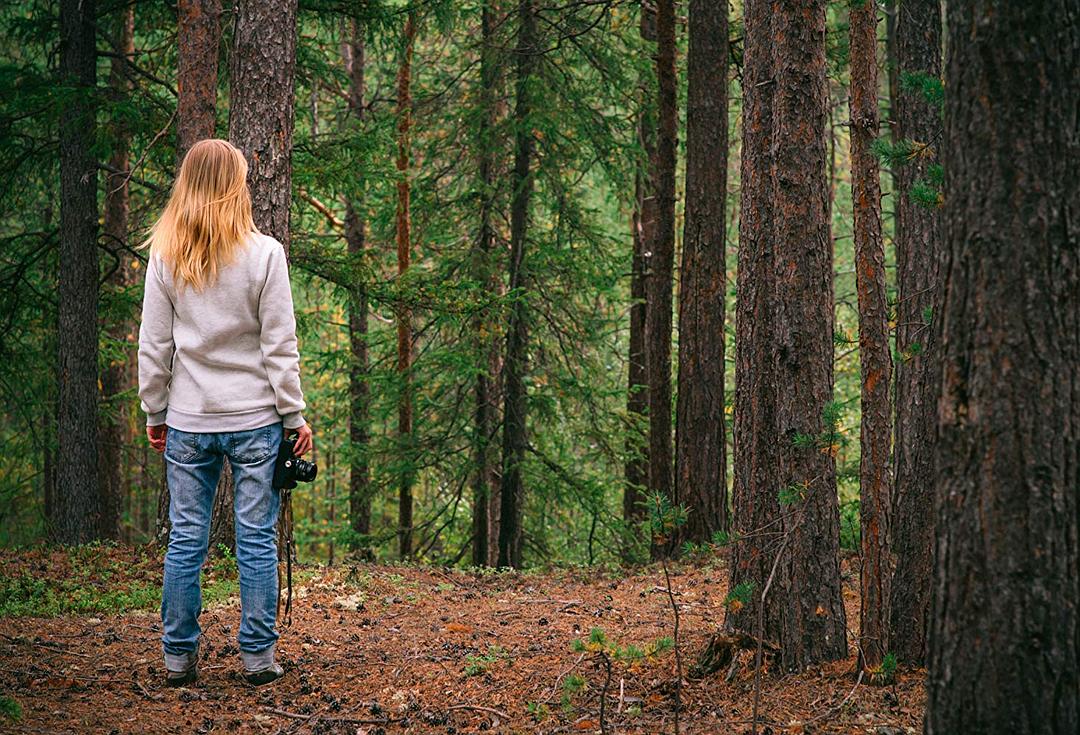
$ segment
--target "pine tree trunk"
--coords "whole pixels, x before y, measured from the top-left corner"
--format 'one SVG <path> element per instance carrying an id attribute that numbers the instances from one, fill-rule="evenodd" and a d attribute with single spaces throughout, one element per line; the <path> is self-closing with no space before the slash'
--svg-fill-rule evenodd
<path id="1" fill-rule="evenodd" d="M 474 567 L 487 566 L 491 555 L 491 507 L 495 486 L 494 469 L 492 465 L 492 440 L 495 427 L 493 384 L 490 368 L 492 348 L 490 313 L 485 309 L 475 320 L 475 358 L 478 362 L 474 399 L 474 421 L 472 531 L 473 535 L 472 560 Z M 492 0 L 486 0 L 481 10 L 480 89 L 481 110 L 478 134 L 479 144 L 480 223 L 473 267 L 475 280 L 488 287 L 493 296 L 495 289 L 494 272 L 490 261 L 495 243 L 493 215 L 497 185 L 495 164 L 496 142 L 494 138 L 498 73 L 494 33 L 497 21 Z"/>
<path id="2" fill-rule="evenodd" d="M 102 418 L 99 440 L 99 480 L 100 534 L 104 538 L 118 541 L 125 486 L 124 477 L 124 450 L 129 442 L 126 402 L 118 397 L 130 386 L 132 374 L 129 370 L 129 358 L 127 352 L 120 359 L 112 360 L 100 371 L 102 401 L 109 407 Z M 113 254 L 107 267 L 113 272 L 108 282 L 111 289 L 122 290 L 131 283 L 130 258 L 127 252 L 129 219 L 129 187 L 126 172 L 129 166 L 130 132 L 124 122 L 113 125 L 114 144 L 109 163 L 113 173 L 106 177 L 105 209 L 103 227 L 106 249 Z M 134 53 L 134 8 L 130 6 L 120 14 L 116 38 L 118 45 L 117 52 L 126 58 L 112 57 L 110 64 L 109 91 L 118 101 L 128 95 L 131 87 L 126 67 Z M 132 323 L 126 319 L 114 319 L 103 325 L 112 340 L 125 343 L 132 331 Z"/>
<path id="3" fill-rule="evenodd" d="M 178 0 L 178 42 L 177 75 L 178 100 L 176 157 L 178 166 L 188 149 L 199 140 L 214 137 L 219 50 L 221 41 L 221 29 L 220 20 L 222 12 L 220 0 Z"/>
<path id="4" fill-rule="evenodd" d="M 808 664 L 847 657 L 846 620 L 841 594 L 839 567 L 839 519 L 832 437 L 826 420 L 833 389 L 833 313 L 832 252 L 825 140 L 827 94 L 825 44 L 825 0 L 774 2 L 773 35 L 777 66 L 773 116 L 777 312 L 775 339 L 778 365 L 779 485 L 789 502 L 782 507 L 784 533 L 790 535 L 780 576 L 781 639 L 783 668 L 801 671 Z"/>
<path id="5" fill-rule="evenodd" d="M 736 311 L 733 494 L 733 541 L 730 568 L 730 590 L 744 590 L 738 605 L 729 605 L 725 626 L 755 636 L 762 595 L 781 544 L 777 492 L 779 488 L 776 402 L 778 391 L 773 339 L 775 303 L 772 158 L 773 100 L 775 88 L 771 8 L 768 0 L 745 0 L 744 15 L 743 109 L 739 238 Z M 778 585 L 774 582 L 762 613 L 762 635 L 769 640 L 779 640 L 779 605 L 775 603 Z"/>
<path id="6" fill-rule="evenodd" d="M 401 469 L 399 481 L 398 529 L 400 558 L 408 558 L 412 553 L 413 507 L 412 489 L 414 478 L 413 403 L 411 370 L 412 360 L 412 342 L 411 309 L 403 302 L 398 306 L 397 323 L 397 370 L 400 382 L 400 394 L 398 400 L 398 433 Z M 395 226 L 399 282 L 405 277 L 410 267 L 411 245 L 410 178 L 410 139 L 412 119 L 411 80 L 411 66 L 416 29 L 414 13 L 410 12 L 405 22 L 403 58 L 397 72 L 397 121 L 398 147 L 396 165 L 398 172 L 396 222 Z"/>
<path id="7" fill-rule="evenodd" d="M 538 51 L 534 0 L 519 0 L 518 13 L 519 28 L 516 54 L 515 159 L 512 182 L 510 263 L 509 280 L 512 299 L 504 369 L 504 394 L 503 467 L 500 486 L 501 508 L 498 567 L 520 567 L 522 562 L 522 530 L 524 491 L 522 476 L 522 465 L 527 447 L 526 421 L 527 397 L 525 382 L 528 336 L 526 298 L 529 282 L 525 260 L 525 251 L 530 201 L 533 187 L 531 171 L 534 142 L 528 122 L 532 107 L 531 87 Z"/>
<path id="8" fill-rule="evenodd" d="M 695 543 L 709 542 L 717 531 L 727 530 L 726 445 L 724 409 L 726 266 L 725 214 L 727 159 L 727 70 L 728 50 L 727 5 L 709 0 L 692 0 L 690 6 L 688 68 L 686 206 L 679 301 L 679 362 L 676 422 L 676 500 L 690 511 L 683 537 Z"/>
<path id="9" fill-rule="evenodd" d="M 655 175 L 656 231 L 651 250 L 646 252 L 646 284 L 647 306 L 645 331 L 649 410 L 649 493 L 672 499 L 672 463 L 671 368 L 673 267 L 675 239 L 675 195 L 677 128 L 677 85 L 675 64 L 676 44 L 674 0 L 656 0 L 657 52 L 656 58 L 658 123 Z M 654 547 L 654 555 L 667 552 Z"/>
<path id="10" fill-rule="evenodd" d="M 354 534 L 353 550 L 368 545 L 358 540 L 371 534 L 371 521 L 372 487 L 368 457 L 369 448 L 370 396 L 368 377 L 370 368 L 367 339 L 368 331 L 368 295 L 362 279 L 358 280 L 351 292 L 348 310 L 351 359 L 349 373 L 349 429 L 350 443 L 349 454 L 350 482 L 349 486 L 350 526 Z M 366 64 L 364 30 L 360 22 L 352 21 L 351 40 L 345 45 L 346 69 L 350 79 L 349 112 L 359 127 L 364 121 L 365 69 Z M 359 194 L 355 202 L 351 199 L 346 203 L 345 234 L 350 261 L 355 269 L 362 263 L 366 252 L 366 219 L 364 211 L 364 181 L 359 181 L 357 187 Z"/>
<path id="11" fill-rule="evenodd" d="M 941 298 L 939 269 L 942 249 L 939 212 L 915 201 L 910 194 L 914 183 L 928 180 L 930 167 L 938 161 L 942 132 L 941 110 L 917 89 L 900 85 L 896 91 L 896 142 L 913 141 L 919 148 L 919 155 L 894 168 L 898 302 L 896 309 L 896 369 L 894 451 L 895 480 L 890 521 L 890 545 L 895 562 L 890 605 L 891 649 L 904 664 L 921 665 L 925 659 L 932 568 L 934 471 L 932 446 L 936 429 L 936 405 L 940 375 L 940 351 L 932 336 L 935 306 Z M 924 74 L 936 79 L 941 77 L 941 0 L 904 0 L 897 9 L 897 55 L 900 74 Z"/>
<path id="12" fill-rule="evenodd" d="M 55 509 L 50 536 L 54 542 L 66 544 L 86 543 L 97 536 L 99 512 L 98 465 L 98 250 L 97 166 L 91 151 L 94 134 L 94 103 L 92 98 L 96 73 L 95 27 L 95 0 L 62 0 L 60 7 L 60 72 L 63 83 L 76 89 L 60 122 L 60 158 L 61 202 L 58 345 L 59 379 L 59 441 Z"/>
<path id="13" fill-rule="evenodd" d="M 279 240 L 288 255 L 290 239 L 291 158 L 295 108 L 294 93 L 297 29 L 296 18 L 297 0 L 236 0 L 231 65 L 229 137 L 244 152 L 249 164 L 248 182 L 252 197 L 255 224 L 260 231 Z"/>
<path id="14" fill-rule="evenodd" d="M 648 434 L 639 430 L 648 425 L 648 386 L 645 330 L 647 306 L 645 252 L 651 252 L 656 232 L 656 214 L 653 182 L 655 178 L 656 148 L 655 140 L 656 132 L 654 117 L 648 113 L 654 86 L 646 76 L 640 82 L 637 125 L 638 143 L 645 155 L 635 168 L 634 208 L 631 225 L 632 235 L 630 329 L 629 338 L 627 411 L 631 424 L 626 444 L 627 459 L 624 470 L 625 480 L 623 503 L 623 517 L 628 533 L 623 552 L 625 560 L 630 561 L 636 527 L 646 515 L 644 502 L 648 485 Z M 656 43 L 655 14 L 643 0 L 640 10 L 639 32 L 643 41 Z"/>
<path id="15" fill-rule="evenodd" d="M 851 61 L 850 126 L 854 245 L 859 318 L 859 346 L 861 371 L 860 490 L 861 565 L 860 650 L 864 667 L 878 667 L 889 648 L 888 627 L 888 558 L 886 546 L 890 489 L 891 410 L 889 393 L 892 365 L 889 340 L 884 248 L 881 229 L 881 198 L 878 161 L 872 148 L 879 130 L 877 67 L 877 5 L 872 1 L 850 8 L 850 55 Z"/>
<path id="16" fill-rule="evenodd" d="M 1075 71 L 1080 52 L 1080 4 L 1073 0 L 1020 3 L 998 0 L 958 1 L 948 3 L 948 84 L 945 102 L 943 307 L 937 317 L 943 365 L 935 446 L 937 538 L 929 635 L 927 735 L 974 733 L 1021 735 L 1080 732 L 1080 573 L 1078 567 L 1080 464 L 1080 194 L 1080 80 Z"/>

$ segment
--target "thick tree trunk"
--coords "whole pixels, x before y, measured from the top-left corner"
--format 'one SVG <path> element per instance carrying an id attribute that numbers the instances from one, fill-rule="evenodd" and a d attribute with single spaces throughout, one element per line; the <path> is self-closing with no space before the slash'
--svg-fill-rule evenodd
<path id="1" fill-rule="evenodd" d="M 894 454 L 895 479 L 890 522 L 890 545 L 895 562 L 890 605 L 890 648 L 904 664 L 921 665 L 925 659 L 932 568 L 934 475 L 932 446 L 936 427 L 936 405 L 940 375 L 940 349 L 933 338 L 934 310 L 940 299 L 941 234 L 938 211 L 915 201 L 911 196 L 912 185 L 929 178 L 929 170 L 938 160 L 937 152 L 941 147 L 942 129 L 941 110 L 918 89 L 900 84 L 896 91 L 896 141 L 912 141 L 919 154 L 893 169 L 897 190 L 894 199 L 897 264 L 896 351 L 899 357 L 896 367 Z M 896 31 L 899 74 L 924 74 L 934 78 L 941 77 L 941 0 L 905 0 L 899 4 Z"/>
<path id="2" fill-rule="evenodd" d="M 624 470 L 625 480 L 623 503 L 623 518 L 627 528 L 628 537 L 624 546 L 624 557 L 629 561 L 637 526 L 646 514 L 645 498 L 648 485 L 648 434 L 639 430 L 648 425 L 648 385 L 645 329 L 647 305 L 645 252 L 651 252 L 656 232 L 656 213 L 654 192 L 656 153 L 654 116 L 648 113 L 655 86 L 647 76 L 641 80 L 638 101 L 640 107 L 637 120 L 638 142 L 644 154 L 635 171 L 634 209 L 631 223 L 632 237 L 630 328 L 629 339 L 627 413 L 632 425 L 626 443 L 627 459 Z M 646 3 L 641 2 L 639 32 L 643 41 L 652 42 L 656 41 L 655 14 Z"/>
<path id="3" fill-rule="evenodd" d="M 120 540 L 120 517 L 123 509 L 126 485 L 124 478 L 124 449 L 130 442 L 126 402 L 118 397 L 131 385 L 129 351 L 119 358 L 111 361 L 102 369 L 100 378 L 102 399 L 109 407 L 102 419 L 99 441 L 99 484 L 100 534 L 104 539 Z M 106 178 L 104 223 L 105 248 L 113 254 L 107 267 L 112 270 L 108 287 L 121 291 L 130 284 L 130 258 L 127 252 L 129 219 L 129 189 L 126 172 L 129 166 L 130 131 L 124 122 L 114 124 L 113 149 L 108 163 L 115 173 Z M 109 93 L 118 100 L 128 96 L 131 85 L 126 67 L 134 53 L 134 7 L 130 6 L 120 14 L 116 38 L 118 45 L 117 52 L 126 57 L 110 59 Z M 133 329 L 129 319 L 112 319 L 105 327 L 111 339 L 117 342 L 127 342 Z"/>
<path id="4" fill-rule="evenodd" d="M 474 421 L 472 530 L 473 534 L 472 559 L 474 567 L 487 566 L 491 555 L 492 527 L 492 501 L 495 494 L 495 474 L 492 462 L 492 442 L 495 426 L 494 386 L 490 371 L 492 348 L 490 313 L 485 309 L 475 320 L 475 358 L 478 364 L 474 398 Z M 481 10 L 480 84 L 479 153 L 478 157 L 480 220 L 473 267 L 475 279 L 494 294 L 496 287 L 491 259 L 495 243 L 494 208 L 497 187 L 495 162 L 496 144 L 494 133 L 497 120 L 496 102 L 498 71 L 494 33 L 497 21 L 492 0 L 486 0 Z"/>
<path id="5" fill-rule="evenodd" d="M 244 152 L 249 164 L 248 182 L 251 191 L 255 224 L 261 232 L 279 239 L 288 254 L 290 240 L 291 158 L 295 108 L 294 95 L 297 26 L 296 22 L 297 0 L 236 0 L 231 67 L 229 137 Z"/>
<path id="6" fill-rule="evenodd" d="M 398 530 L 400 558 L 408 558 L 412 553 L 413 507 L 412 487 L 414 481 L 413 392 L 411 372 L 412 367 L 412 341 L 411 310 L 404 301 L 397 308 L 397 370 L 400 382 L 400 394 L 398 400 L 398 440 L 402 470 L 399 479 Z M 397 74 L 397 154 L 396 165 L 398 172 L 396 222 L 395 227 L 399 283 L 410 268 L 411 247 L 410 174 L 410 139 L 412 120 L 411 67 L 416 29 L 414 13 L 409 12 L 405 23 L 403 56 Z"/>
<path id="7" fill-rule="evenodd" d="M 775 343 L 778 363 L 779 485 L 787 501 L 782 509 L 784 532 L 789 538 L 780 579 L 781 639 L 783 668 L 799 671 L 812 663 L 843 658 L 847 655 L 845 612 L 841 596 L 839 565 L 839 519 L 833 441 L 827 415 L 833 391 L 833 275 L 825 137 L 827 94 L 825 44 L 825 0 L 784 0 L 774 4 L 773 34 L 777 65 L 773 125 L 777 308 Z"/>
<path id="8" fill-rule="evenodd" d="M 938 322 L 943 365 L 935 448 L 937 537 L 930 622 L 927 733 L 1054 734 L 1080 732 L 1080 573 L 1078 569 L 1078 493 L 1080 489 L 1080 184 L 1080 80 L 1075 71 L 1080 52 L 1080 4 L 1075 0 L 1029 2 L 957 0 L 948 4 L 949 56 L 946 76 L 943 300 Z"/>
<path id="9" fill-rule="evenodd" d="M 178 98 L 176 159 L 178 166 L 189 148 L 199 140 L 214 137 L 215 130 L 219 51 L 221 39 L 221 0 L 178 0 L 178 39 L 177 80 Z"/>
<path id="10" fill-rule="evenodd" d="M 671 365 L 673 269 L 675 242 L 675 194 L 677 132 L 677 84 L 675 63 L 676 41 L 674 0 L 656 0 L 657 52 L 656 58 L 658 123 L 655 175 L 656 231 L 650 252 L 646 251 L 646 287 L 647 303 L 645 335 L 649 409 L 649 493 L 672 499 L 672 468 Z M 668 552 L 655 547 L 654 554 Z"/>
<path id="11" fill-rule="evenodd" d="M 519 32 L 516 51 L 515 160 L 512 182 L 510 263 L 509 280 L 512 300 L 504 369 L 504 393 L 503 466 L 500 487 L 501 508 L 498 567 L 520 567 L 522 560 L 522 527 L 524 494 L 522 467 L 527 446 L 526 422 L 527 396 L 525 381 L 528 336 L 526 298 L 529 282 L 525 260 L 525 252 L 530 202 L 533 186 L 531 171 L 534 142 L 528 122 L 532 107 L 532 78 L 537 60 L 538 48 L 534 0 L 519 0 L 518 9 Z"/>
<path id="12" fill-rule="evenodd" d="M 878 161 L 872 148 L 879 130 L 876 3 L 869 2 L 850 9 L 851 107 L 850 139 L 855 258 L 859 319 L 859 345 L 861 370 L 860 489 L 861 564 L 860 650 L 864 667 L 878 667 L 889 648 L 888 627 L 888 556 L 886 547 L 890 488 L 889 459 L 891 443 L 890 385 L 892 364 L 889 341 L 884 248 L 881 229 L 881 198 Z"/>
<path id="13" fill-rule="evenodd" d="M 726 263 L 725 215 L 727 159 L 727 78 L 728 38 L 727 5 L 709 0 L 693 0 L 690 5 L 688 67 L 686 204 L 679 301 L 679 363 L 676 420 L 676 500 L 690 511 L 683 536 L 694 543 L 710 541 L 716 531 L 727 530 L 726 445 L 724 410 Z"/>
<path id="14" fill-rule="evenodd" d="M 95 0 L 62 0 L 60 7 L 60 70 L 63 83 L 76 89 L 60 122 L 61 229 L 60 240 L 58 349 L 59 365 L 59 438 L 57 490 L 50 537 L 56 542 L 66 544 L 84 543 L 96 537 L 99 523 L 98 452 L 98 250 L 97 166 L 91 151 L 94 134 L 94 103 L 92 98 L 96 68 L 95 31 Z"/>
<path id="15" fill-rule="evenodd" d="M 351 358 L 349 373 L 349 427 L 350 445 L 349 452 L 350 482 L 349 486 L 350 526 L 354 534 L 353 548 L 367 547 L 358 539 L 369 536 L 371 528 L 372 485 L 368 458 L 370 413 L 368 334 L 368 295 L 363 280 L 359 278 L 351 291 L 348 311 Z M 349 113 L 359 127 L 364 119 L 365 70 L 366 58 L 363 26 L 353 20 L 351 31 L 351 40 L 345 44 L 346 70 L 350 78 Z M 366 253 L 366 220 L 364 212 L 364 182 L 360 181 L 357 188 L 360 193 L 354 202 L 351 198 L 346 205 L 345 234 L 350 261 L 355 269 L 359 267 Z"/>
<path id="16" fill-rule="evenodd" d="M 726 626 L 749 635 L 757 635 L 758 608 L 781 542 L 778 498 L 778 437 L 776 406 L 778 390 L 773 339 L 775 314 L 774 207 L 772 172 L 773 99 L 776 81 L 772 46 L 772 16 L 769 0 L 745 0 L 744 19 L 743 109 L 738 270 L 737 274 L 735 403 L 734 414 L 733 542 L 730 569 L 730 590 L 743 590 L 739 604 L 728 606 Z M 771 640 L 779 640 L 779 607 L 775 582 L 762 613 L 762 635 Z"/>

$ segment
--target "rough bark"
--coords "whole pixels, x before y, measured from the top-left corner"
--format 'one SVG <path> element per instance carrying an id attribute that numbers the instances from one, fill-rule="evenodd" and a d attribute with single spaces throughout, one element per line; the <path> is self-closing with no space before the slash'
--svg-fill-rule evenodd
<path id="1" fill-rule="evenodd" d="M 645 267 L 645 252 L 651 252 L 656 230 L 656 213 L 653 192 L 654 168 L 656 160 L 655 119 L 650 113 L 653 84 L 645 77 L 640 84 L 637 128 L 639 145 L 643 154 L 635 170 L 634 210 L 631 223 L 632 237 L 630 328 L 629 339 L 627 413 L 632 423 L 626 445 L 628 458 L 624 468 L 625 481 L 623 503 L 623 518 L 627 525 L 628 538 L 624 550 L 624 556 L 632 549 L 635 528 L 645 515 L 644 501 L 648 484 L 648 440 L 638 429 L 647 425 L 648 403 L 648 389 L 645 329 L 647 303 Z M 655 15 L 643 1 L 640 10 L 639 34 L 647 42 L 656 42 Z"/>
<path id="2" fill-rule="evenodd" d="M 368 332 L 368 295 L 362 276 L 358 276 L 351 291 L 348 310 L 351 359 L 349 373 L 349 425 L 350 447 L 349 457 L 350 477 L 349 486 L 350 526 L 354 534 L 353 549 L 361 547 L 359 539 L 371 533 L 372 484 L 368 459 L 370 411 Z M 349 98 L 349 114 L 358 127 L 364 122 L 365 70 L 366 58 L 363 26 L 353 20 L 350 41 L 344 45 L 345 66 L 350 79 Z M 364 212 L 364 181 L 359 181 L 357 188 L 360 194 L 346 203 L 345 233 L 348 254 L 355 269 L 362 264 L 366 251 L 366 220 Z"/>
<path id="3" fill-rule="evenodd" d="M 99 440 L 99 484 L 100 534 L 104 539 L 120 540 L 120 518 L 126 495 L 124 450 L 130 441 L 126 402 L 119 397 L 132 383 L 128 351 L 104 365 L 100 377 L 102 400 L 108 407 L 102 417 Z M 113 145 L 109 163 L 112 170 L 118 172 L 106 177 L 103 229 L 105 247 L 111 254 L 107 267 L 111 272 L 108 288 L 121 291 L 131 282 L 130 257 L 127 251 L 129 222 L 129 186 L 126 174 L 130 160 L 129 153 L 131 134 L 126 124 L 119 122 L 113 126 Z M 131 86 L 126 66 L 134 53 L 134 8 L 130 6 L 119 15 L 116 38 L 119 53 L 126 58 L 113 57 L 110 62 L 109 92 L 117 101 L 129 94 Z M 103 325 L 112 340 L 123 344 L 131 337 L 133 323 L 128 319 L 114 319 Z"/>
<path id="4" fill-rule="evenodd" d="M 727 151 L 727 78 L 728 36 L 727 5 L 709 0 L 691 0 L 689 23 L 686 185 L 685 221 L 679 296 L 678 394 L 676 412 L 676 500 L 690 511 L 682 537 L 698 544 L 711 540 L 715 532 L 727 529 L 725 386 L 726 227 L 725 222 Z"/>
<path id="5" fill-rule="evenodd" d="M 894 198 L 898 301 L 896 308 L 896 351 L 894 455 L 895 476 L 890 523 L 890 544 L 895 563 L 890 604 L 891 649 L 904 664 L 921 665 L 925 658 L 932 566 L 934 477 L 932 447 L 936 425 L 936 406 L 941 357 L 933 336 L 933 312 L 940 297 L 939 274 L 941 248 L 940 213 L 911 199 L 912 184 L 928 178 L 928 168 L 937 162 L 942 134 L 941 111 L 919 91 L 897 84 L 895 139 L 912 141 L 919 146 L 919 155 L 893 169 L 897 192 Z M 905 0 L 899 4 L 896 31 L 899 74 L 923 73 L 935 77 L 941 77 L 941 0 Z"/>
<path id="6" fill-rule="evenodd" d="M 813 663 L 847 657 L 846 620 L 841 595 L 839 567 L 839 520 L 834 455 L 825 416 L 833 388 L 833 274 L 825 138 L 827 96 L 825 42 L 825 0 L 774 2 L 773 35 L 777 66 L 773 113 L 773 128 L 777 311 L 774 340 L 777 356 L 777 414 L 779 433 L 779 485 L 789 501 L 782 506 L 784 533 L 790 535 L 781 572 L 777 601 L 781 611 L 782 664 L 787 670 L 800 670 Z"/>
<path id="7" fill-rule="evenodd" d="M 244 152 L 249 164 L 248 181 L 252 196 L 254 221 L 259 230 L 278 239 L 288 254 L 291 193 L 291 158 L 295 108 L 293 87 L 295 74 L 297 26 L 296 22 L 297 0 L 236 0 L 231 64 L 229 137 Z"/>
<path id="8" fill-rule="evenodd" d="M 474 391 L 473 501 L 472 506 L 472 561 L 474 566 L 487 566 L 491 557 L 492 525 L 492 502 L 496 494 L 495 473 L 492 461 L 492 441 L 495 429 L 495 414 L 493 377 L 491 373 L 492 329 L 490 313 L 486 309 L 477 316 L 474 326 L 476 359 L 478 366 Z M 498 78 L 497 49 L 494 35 L 497 21 L 493 0 L 486 0 L 481 10 L 480 84 L 479 151 L 478 159 L 480 219 L 473 266 L 473 277 L 493 295 L 496 287 L 491 261 L 495 242 L 495 226 L 493 218 L 497 185 L 496 176 L 494 131 L 497 121 L 496 99 Z"/>
<path id="9" fill-rule="evenodd" d="M 97 248 L 98 224 L 97 167 L 91 151 L 94 134 L 94 104 L 92 98 L 96 68 L 94 0 L 63 0 L 60 5 L 60 70 L 62 82 L 76 90 L 60 122 L 60 157 L 61 201 L 58 336 L 59 388 L 59 443 L 57 461 L 57 487 L 50 537 L 56 543 L 73 544 L 91 541 L 98 533 L 98 284 L 99 272 Z"/>
<path id="10" fill-rule="evenodd" d="M 673 266 L 675 243 L 675 195 L 677 128 L 677 84 L 675 64 L 676 44 L 674 0 L 656 0 L 657 52 L 656 60 L 658 125 L 655 176 L 656 230 L 650 249 L 646 249 L 646 353 L 649 411 L 649 493 L 673 499 L 672 456 L 671 367 Z M 663 551 L 654 548 L 654 555 Z"/>
<path id="11" fill-rule="evenodd" d="M 733 494 L 733 541 L 730 568 L 730 590 L 749 590 L 739 605 L 729 605 L 725 626 L 749 635 L 756 635 L 760 600 L 780 544 L 778 457 L 779 438 L 776 417 L 777 386 L 773 339 L 775 312 L 772 155 L 772 110 L 775 85 L 771 40 L 772 18 L 769 0 L 745 0 L 744 15 L 743 107 L 739 238 L 736 311 Z M 779 640 L 779 606 L 773 603 L 777 592 L 771 591 L 762 618 L 764 637 Z"/>
<path id="12" fill-rule="evenodd" d="M 958 1 L 948 3 L 948 91 L 945 102 L 943 307 L 938 318 L 942 363 L 936 442 L 936 547 L 929 635 L 927 733 L 1055 734 L 1080 732 L 1080 578 L 1078 574 L 1078 492 L 1080 488 L 1080 188 L 1080 80 L 1075 73 L 1080 51 L 1080 3 L 1074 0 L 1019 3 L 1002 0 Z"/>
<path id="13" fill-rule="evenodd" d="M 860 484 L 861 571 L 860 650 L 863 667 L 877 667 L 888 650 L 888 556 L 886 547 L 890 490 L 891 417 L 890 390 L 892 363 L 889 340 L 884 247 L 881 228 L 881 195 L 877 157 L 872 148 L 879 130 L 876 2 L 868 2 L 850 9 L 850 133 L 854 247 L 859 319 L 859 348 L 861 372 Z"/>
<path id="14" fill-rule="evenodd" d="M 398 524 L 399 554 L 402 559 L 412 555 L 413 506 L 412 487 L 414 479 L 413 432 L 412 341 L 411 310 L 403 300 L 397 307 L 397 370 L 400 383 L 400 394 L 398 400 L 398 440 L 402 455 L 399 459 L 402 466 L 399 480 Z M 410 140 L 412 120 L 411 67 L 416 27 L 414 14 L 409 12 L 405 22 L 403 56 L 397 72 L 397 150 L 396 168 L 398 172 L 395 232 L 399 282 L 405 277 L 410 267 L 411 249 L 411 221 Z"/>
<path id="15" fill-rule="evenodd" d="M 189 148 L 199 140 L 214 137 L 215 130 L 219 51 L 221 40 L 221 0 L 178 0 L 178 31 L 177 86 L 178 98 L 176 159 L 178 166 Z"/>
<path id="16" fill-rule="evenodd" d="M 516 98 L 514 114 L 515 134 L 515 159 L 512 177 L 511 229 L 509 283 L 512 297 L 504 369 L 503 469 L 500 485 L 501 513 L 499 535 L 498 567 L 520 567 L 522 560 L 522 527 L 524 494 L 522 467 L 527 447 L 526 419 L 527 395 L 524 379 L 527 368 L 528 329 L 526 297 L 529 284 L 525 255 L 529 210 L 533 186 L 531 171 L 534 143 L 528 121 L 532 108 L 531 88 L 538 50 L 534 0 L 519 0 L 517 15 L 519 26 L 516 54 Z"/>

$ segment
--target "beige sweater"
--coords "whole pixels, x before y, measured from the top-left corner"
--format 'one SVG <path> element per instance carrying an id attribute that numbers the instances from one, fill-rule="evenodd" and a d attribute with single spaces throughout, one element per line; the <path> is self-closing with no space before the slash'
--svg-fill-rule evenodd
<path id="1" fill-rule="evenodd" d="M 292 297 L 285 255 L 281 244 L 272 237 L 253 233 L 232 262 L 220 270 L 216 282 L 200 291 L 188 286 L 177 288 L 162 258 L 151 255 L 147 268 L 139 346 L 139 395 L 150 426 L 164 423 L 178 430 L 203 433 L 243 431 L 282 421 L 287 429 L 302 426 L 304 403 L 299 377 L 299 362 Z"/>

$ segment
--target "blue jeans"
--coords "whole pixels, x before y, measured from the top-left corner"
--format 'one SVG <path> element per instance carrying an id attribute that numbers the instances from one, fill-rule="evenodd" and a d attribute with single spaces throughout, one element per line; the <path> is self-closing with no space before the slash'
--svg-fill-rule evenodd
<path id="1" fill-rule="evenodd" d="M 184 671 L 196 663 L 201 629 L 197 620 L 202 608 L 200 572 L 207 554 L 214 496 L 226 457 L 231 465 L 235 486 L 235 534 L 242 609 L 238 640 L 245 667 L 253 671 L 272 665 L 277 638 L 276 619 L 278 592 L 276 527 L 280 502 L 280 492 L 272 488 L 274 465 L 283 434 L 281 423 L 246 431 L 230 433 L 189 433 L 169 428 L 165 452 L 167 480 L 170 493 L 169 515 L 172 526 L 165 560 L 162 602 L 163 648 L 168 670 Z"/>

